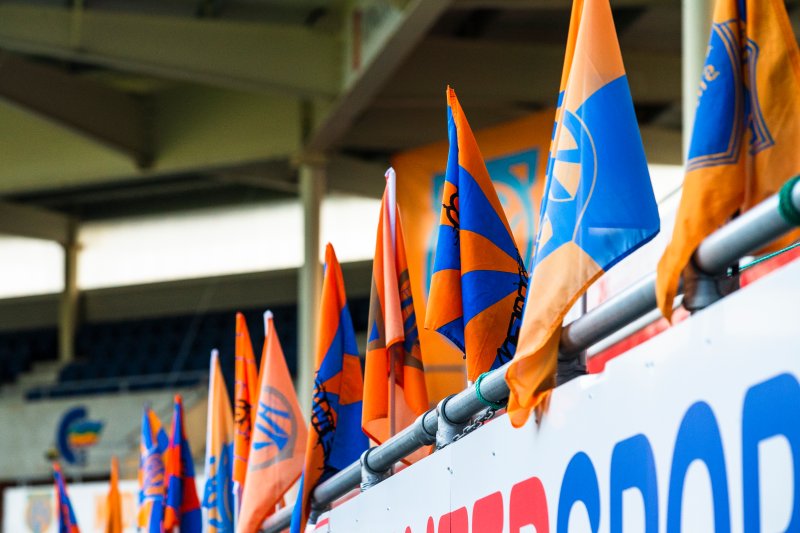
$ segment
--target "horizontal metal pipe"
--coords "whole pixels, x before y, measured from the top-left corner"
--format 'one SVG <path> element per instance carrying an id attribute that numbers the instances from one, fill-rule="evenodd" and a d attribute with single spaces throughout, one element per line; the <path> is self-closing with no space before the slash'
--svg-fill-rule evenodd
<path id="1" fill-rule="evenodd" d="M 710 274 L 724 272 L 730 264 L 773 241 L 791 228 L 777 211 L 778 201 L 777 195 L 766 200 L 708 237 L 696 251 L 694 260 L 699 267 Z M 562 329 L 560 352 L 567 356 L 579 353 L 656 308 L 655 285 L 655 274 L 651 274 Z M 372 451 L 368 457 L 368 466 L 375 471 L 386 471 L 393 465 L 426 444 L 430 444 L 429 438 L 437 432 L 438 416 L 433 409 L 419 417 L 416 422 Z M 322 509 L 360 484 L 360 463 L 356 462 L 318 486 L 313 494 L 314 507 Z M 445 405 L 445 417 L 455 422 L 465 422 L 486 408 L 470 386 L 451 398 Z M 509 393 L 505 378 L 508 363 L 489 374 L 481 382 L 481 394 L 489 401 L 498 402 L 507 398 Z M 271 517 L 265 524 L 265 533 L 277 533 L 289 526 L 291 509 L 283 509 Z M 792 190 L 792 199 L 796 208 L 800 211 L 800 182 Z"/>

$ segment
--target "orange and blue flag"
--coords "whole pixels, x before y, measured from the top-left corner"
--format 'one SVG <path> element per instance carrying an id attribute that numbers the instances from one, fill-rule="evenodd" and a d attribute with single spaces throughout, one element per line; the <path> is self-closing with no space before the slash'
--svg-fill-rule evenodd
<path id="1" fill-rule="evenodd" d="M 434 266 L 425 318 L 425 328 L 439 332 L 465 354 L 468 380 L 473 381 L 484 372 L 499 367 L 511 360 L 515 353 L 528 284 L 528 274 L 501 204 L 471 129 L 453 89 L 447 88 L 447 105 L 449 148 Z"/>
<path id="2" fill-rule="evenodd" d="M 234 415 L 235 433 L 234 437 L 233 464 L 234 510 L 237 517 L 241 503 L 241 499 L 245 484 L 254 418 L 254 406 L 258 403 L 257 367 L 253 347 L 243 313 L 237 313 L 236 318 Z"/>
<path id="3" fill-rule="evenodd" d="M 561 328 L 564 317 L 574 303 L 597 278 L 658 233 L 660 222 L 643 148 L 608 0 L 574 0 L 561 89 L 552 140 L 529 294 L 526 304 L 516 354 L 507 371 L 506 380 L 510 389 L 508 412 L 513 425 L 519 427 L 528 419 L 530 412 L 546 398 L 546 391 L 553 386 Z"/>
<path id="4" fill-rule="evenodd" d="M 177 525 L 181 533 L 200 533 L 202 529 L 201 511 L 195 483 L 193 461 L 189 443 L 186 437 L 183 418 L 183 405 L 181 395 L 175 395 L 172 432 L 165 460 L 165 468 L 167 484 L 166 503 L 164 517 L 164 530 L 170 533 Z"/>
<path id="5" fill-rule="evenodd" d="M 409 425 L 429 408 L 419 335 L 406 257 L 400 210 L 396 200 L 396 177 L 394 169 L 390 168 L 386 174 L 386 188 L 382 199 L 373 267 L 369 314 L 367 350 L 365 367 L 362 431 L 380 444 Z"/>
<path id="6" fill-rule="evenodd" d="M 341 269 L 332 246 L 328 244 L 326 248 L 324 274 L 320 306 L 318 347 L 316 357 L 316 369 L 311 410 L 311 415 L 303 474 L 300 484 L 300 489 L 292 514 L 291 533 L 298 533 L 304 530 L 310 514 L 310 502 L 312 493 L 316 486 L 360 458 L 361 454 L 368 448 L 368 439 L 361 430 L 362 412 L 363 380 L 361 365 L 351 317 L 347 303 L 344 283 Z"/>
<path id="7" fill-rule="evenodd" d="M 659 306 L 665 317 L 670 318 L 681 274 L 696 249 L 705 237 L 722 225 L 738 211 L 743 212 L 778 191 L 785 182 L 800 173 L 800 53 L 783 0 L 718 0 L 715 8 L 707 55 L 698 91 L 699 97 L 688 156 L 681 200 L 671 241 L 658 265 L 657 292 Z M 798 239 L 800 232 L 795 231 L 773 245 L 778 248 Z"/>
<path id="8" fill-rule="evenodd" d="M 123 529 L 121 495 L 119 489 L 119 464 L 117 456 L 112 456 L 109 489 L 106 502 L 106 520 L 105 533 L 122 533 Z"/>
<path id="9" fill-rule="evenodd" d="M 202 506 L 206 511 L 206 532 L 211 533 L 234 533 L 232 462 L 234 431 L 233 417 L 230 401 L 219 361 L 218 350 L 213 350 L 211 355 L 209 385 L 206 446 L 205 469 L 206 479 Z"/>
<path id="10" fill-rule="evenodd" d="M 53 470 L 57 511 L 58 533 L 80 533 L 80 531 L 75 514 L 68 496 L 66 487 L 62 472 L 58 464 L 53 463 Z"/>
<path id="11" fill-rule="evenodd" d="M 259 375 L 259 397 L 249 459 L 247 479 L 236 529 L 237 533 L 256 533 L 265 519 L 274 511 L 286 492 L 299 478 L 303 469 L 308 432 L 303 422 L 303 417 L 271 312 L 267 311 L 264 316 L 265 337 Z"/>
<path id="12" fill-rule="evenodd" d="M 168 438 L 157 416 L 148 405 L 143 411 L 142 432 L 140 447 L 140 459 L 138 476 L 139 482 L 139 503 L 138 526 L 143 533 L 163 533 L 163 527 L 165 496 L 165 481 L 164 458 L 169 443 Z"/>

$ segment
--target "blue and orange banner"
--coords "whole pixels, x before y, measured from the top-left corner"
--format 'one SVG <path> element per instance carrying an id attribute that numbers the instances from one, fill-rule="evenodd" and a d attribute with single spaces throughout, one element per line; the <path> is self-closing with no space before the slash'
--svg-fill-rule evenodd
<path id="1" fill-rule="evenodd" d="M 351 316 L 347 303 L 342 271 L 332 246 L 327 244 L 325 256 L 325 266 L 320 305 L 318 346 L 316 356 L 316 368 L 310 422 L 303 473 L 299 493 L 293 511 L 291 523 L 291 533 L 304 532 L 310 513 L 310 497 L 317 485 L 357 460 L 368 447 L 368 439 L 361 430 L 362 414 L 363 380 L 361 365 Z"/>
<path id="2" fill-rule="evenodd" d="M 167 483 L 166 502 L 164 517 L 164 528 L 166 532 L 171 532 L 175 527 L 179 528 L 180 533 L 200 533 L 202 529 L 202 521 L 201 512 L 194 475 L 194 468 L 192 456 L 188 441 L 185 434 L 182 395 L 175 395 L 172 431 L 167 451 L 165 455 L 165 470 Z"/>
<path id="3" fill-rule="evenodd" d="M 140 447 L 140 459 L 138 475 L 139 485 L 139 503 L 138 526 L 144 533 L 162 533 L 166 490 L 165 481 L 164 456 L 169 445 L 169 441 L 160 421 L 149 406 L 144 409 L 142 424 L 142 433 Z"/>
<path id="4" fill-rule="evenodd" d="M 253 347 L 243 313 L 237 313 L 236 316 L 234 418 L 235 429 L 233 455 L 234 513 L 237 517 L 245 484 L 254 418 L 254 409 L 258 401 L 257 378 L 257 367 Z"/>
<path id="5" fill-rule="evenodd" d="M 234 431 L 233 416 L 227 389 L 220 366 L 218 350 L 214 350 L 211 355 L 210 366 L 206 444 L 205 471 L 206 478 L 202 506 L 205 510 L 206 532 L 211 533 L 234 533 L 234 524 L 232 466 Z"/>
<path id="6" fill-rule="evenodd" d="M 247 481 L 243 494 L 242 503 L 236 529 L 237 533 L 257 533 L 261 524 L 274 511 L 284 495 L 299 478 L 302 472 L 305 460 L 305 449 L 308 439 L 308 432 L 303 421 L 303 417 L 271 312 L 267 311 L 264 316 L 265 337 L 259 375 L 259 396 L 249 458 Z"/>
<path id="7" fill-rule="evenodd" d="M 381 205 L 373 266 L 368 329 L 367 351 L 365 365 L 363 413 L 363 431 L 380 444 L 409 425 L 429 408 L 419 334 L 406 257 L 400 209 L 396 201 L 396 173 L 391 167 L 386 174 L 386 186 Z"/>
<path id="8" fill-rule="evenodd" d="M 53 463 L 53 471 L 57 512 L 57 523 L 59 533 L 80 533 L 80 531 L 75 514 L 68 496 L 63 474 L 58 464 Z"/>
<path id="9" fill-rule="evenodd" d="M 490 177 L 526 266 L 530 267 L 543 187 L 554 114 L 552 110 L 545 110 L 523 118 L 488 128 L 474 131 L 474 137 L 482 155 Z M 407 215 L 403 222 L 408 267 L 417 320 L 420 325 L 425 324 L 442 209 L 442 200 L 450 146 L 446 138 L 448 132 L 443 125 L 442 136 L 445 140 L 394 155 L 391 161 L 397 173 L 397 200 Z M 424 357 L 428 397 L 432 402 L 463 390 L 466 377 L 463 352 L 437 332 L 422 328 L 419 332 L 421 348 Z"/>
<path id="10" fill-rule="evenodd" d="M 574 303 L 598 277 L 658 233 L 660 222 L 643 148 L 608 0 L 576 0 L 573 6 L 560 94 L 547 171 L 547 178 L 529 291 L 516 355 L 505 376 L 510 390 L 508 411 L 512 424 L 518 428 L 526 422 L 532 410 L 540 405 L 554 385 L 558 348 L 563 319 Z"/>
<path id="11" fill-rule="evenodd" d="M 657 292 L 659 306 L 665 317 L 671 318 L 681 273 L 704 238 L 722 225 L 738 211 L 743 212 L 777 192 L 786 181 L 800 173 L 800 53 L 783 0 L 717 0 L 715 8 L 706 61 L 702 72 L 681 200 L 671 241 L 658 265 Z M 800 231 L 794 231 L 778 241 L 772 248 L 778 248 L 800 239 Z"/>
<path id="12" fill-rule="evenodd" d="M 481 374 L 505 364 L 514 357 L 528 284 L 528 274 L 503 208 L 466 117 L 453 89 L 447 88 L 448 129 L 450 146 L 441 203 L 442 207 L 425 326 L 449 339 L 466 356 L 467 380 L 475 381 Z"/>

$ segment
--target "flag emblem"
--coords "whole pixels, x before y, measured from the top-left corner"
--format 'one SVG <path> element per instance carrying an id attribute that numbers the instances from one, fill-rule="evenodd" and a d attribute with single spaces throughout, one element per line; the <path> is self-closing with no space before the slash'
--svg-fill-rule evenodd
<path id="1" fill-rule="evenodd" d="M 263 386 L 262 393 L 257 409 L 252 451 L 256 453 L 255 457 L 250 458 L 249 471 L 264 469 L 293 455 L 298 432 L 298 421 L 294 414 L 292 405 L 282 392 L 271 386 Z"/>

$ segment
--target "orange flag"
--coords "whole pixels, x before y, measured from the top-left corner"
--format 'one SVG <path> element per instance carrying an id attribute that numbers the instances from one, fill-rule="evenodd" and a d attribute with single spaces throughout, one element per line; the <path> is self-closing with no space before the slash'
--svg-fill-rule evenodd
<path id="1" fill-rule="evenodd" d="M 800 53 L 782 0 L 717 0 L 707 54 L 699 89 L 699 98 L 687 162 L 685 181 L 672 239 L 658 265 L 657 292 L 659 306 L 664 316 L 670 319 L 681 273 L 704 238 L 723 224 L 738 211 L 745 211 L 779 190 L 785 182 L 800 172 Z M 777 244 L 786 244 L 800 237 L 800 233 L 794 232 Z"/>
<path id="2" fill-rule="evenodd" d="M 107 497 L 107 503 L 106 507 L 107 517 L 105 531 L 107 533 L 122 533 L 122 515 L 121 498 L 118 484 L 119 476 L 119 469 L 118 458 L 112 455 L 111 464 L 110 485 Z"/>
<path id="3" fill-rule="evenodd" d="M 391 167 L 386 174 L 386 186 L 381 206 L 373 268 L 365 370 L 362 430 L 375 441 L 381 443 L 410 424 L 429 408 L 417 325 L 407 265 L 400 212 L 396 202 L 396 175 Z"/>
<path id="4" fill-rule="evenodd" d="M 294 387 L 274 324 L 272 313 L 268 311 L 264 314 L 265 336 L 259 378 L 259 395 L 249 457 L 247 476 L 236 533 L 255 533 L 266 518 L 273 513 L 285 493 L 300 477 L 304 464 L 307 432 Z"/>
<path id="5" fill-rule="evenodd" d="M 563 319 L 574 303 L 596 279 L 656 235 L 661 227 L 630 92 L 608 0 L 574 0 L 556 122 L 553 134 L 530 285 L 515 355 L 507 370 L 506 379 L 509 388 L 508 415 L 515 428 L 523 425 L 533 410 L 546 401 L 548 390 L 554 386 L 559 342 Z"/>
<path id="6" fill-rule="evenodd" d="M 233 474 L 234 507 L 236 514 L 240 506 L 246 477 L 254 416 L 253 406 L 258 403 L 257 372 L 256 363 L 252 344 L 246 322 L 242 313 L 236 313 L 235 371 L 235 409 L 234 420 L 235 424 Z"/>

